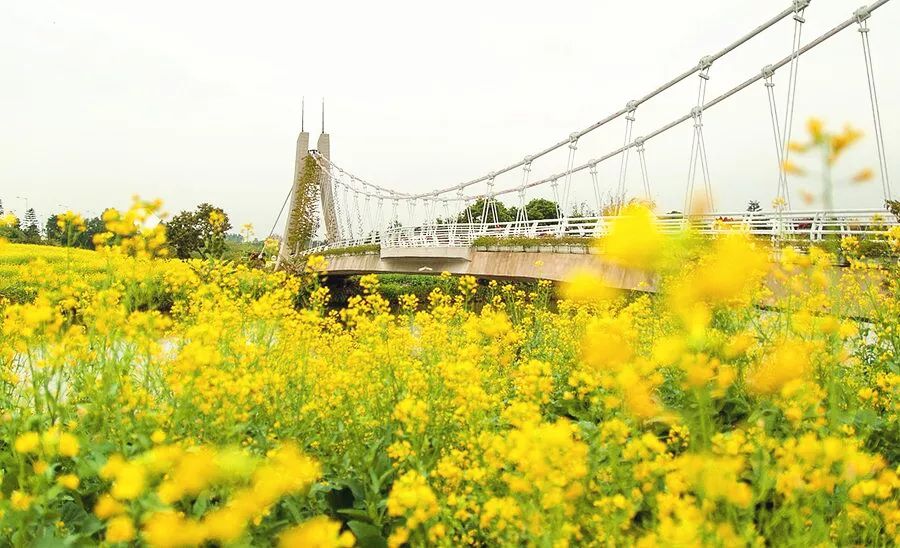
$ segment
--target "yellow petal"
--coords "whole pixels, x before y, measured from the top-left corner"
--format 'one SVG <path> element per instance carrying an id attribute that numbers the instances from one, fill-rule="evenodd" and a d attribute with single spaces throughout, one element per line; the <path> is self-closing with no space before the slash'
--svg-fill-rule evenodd
<path id="1" fill-rule="evenodd" d="M 864 168 L 855 174 L 852 178 L 852 182 L 859 183 L 868 181 L 874 179 L 874 171 L 870 168 Z"/>
<path id="2" fill-rule="evenodd" d="M 805 174 L 804 170 L 789 160 L 785 160 L 782 165 L 785 173 L 793 175 L 801 176 Z"/>

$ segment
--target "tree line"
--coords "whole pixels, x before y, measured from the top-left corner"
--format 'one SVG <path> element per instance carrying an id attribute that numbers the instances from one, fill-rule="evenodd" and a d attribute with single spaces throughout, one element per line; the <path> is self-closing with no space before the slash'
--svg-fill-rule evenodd
<path id="1" fill-rule="evenodd" d="M 204 255 L 222 256 L 228 244 L 239 243 L 245 239 L 241 235 L 228 233 L 233 228 L 228 215 L 222 208 L 207 203 L 202 203 L 192 210 L 185 210 L 162 222 L 166 228 L 166 234 L 171 256 L 184 259 Z M 102 214 L 84 219 L 84 231 L 68 234 L 64 230 L 64 224 L 59 221 L 63 212 L 51 214 L 41 226 L 34 208 L 28 208 L 23 218 L 15 218 L 15 222 L 8 226 L 0 226 L 0 237 L 12 242 L 73 247 L 87 249 L 95 249 L 94 236 L 107 231 Z M 6 213 L 0 199 L 0 217 Z"/>

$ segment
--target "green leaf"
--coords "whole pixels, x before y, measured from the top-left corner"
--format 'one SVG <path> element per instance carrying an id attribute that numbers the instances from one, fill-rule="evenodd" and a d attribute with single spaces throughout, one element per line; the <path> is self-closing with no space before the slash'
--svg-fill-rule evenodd
<path id="1" fill-rule="evenodd" d="M 350 521 L 346 523 L 356 537 L 358 546 L 362 548 L 386 548 L 387 544 L 386 540 L 382 534 L 380 529 L 370 524 L 358 521 Z"/>
<path id="2" fill-rule="evenodd" d="M 350 489 L 354 497 L 354 501 L 361 501 L 365 499 L 365 489 L 362 483 L 355 479 L 349 479 L 342 482 L 346 487 Z"/>
<path id="3" fill-rule="evenodd" d="M 202 493 L 196 500 L 193 505 L 192 510 L 192 514 L 194 517 L 198 517 L 202 516 L 205 512 L 208 506 L 209 498 L 206 493 Z"/>
<path id="4" fill-rule="evenodd" d="M 93 515 L 88 513 L 81 505 L 74 502 L 66 502 L 61 506 L 60 513 L 60 520 L 64 522 L 70 530 L 78 531 L 83 536 L 89 537 L 103 528 L 103 523 Z"/>
<path id="5" fill-rule="evenodd" d="M 372 519 L 366 511 L 354 508 L 345 508 L 343 509 L 338 509 L 337 513 L 353 518 L 364 521 L 371 524 Z"/>
<path id="6" fill-rule="evenodd" d="M 35 548 L 62 548 L 68 545 L 64 540 L 53 535 L 49 530 L 44 532 L 49 536 L 44 536 L 35 540 L 31 546 Z"/>

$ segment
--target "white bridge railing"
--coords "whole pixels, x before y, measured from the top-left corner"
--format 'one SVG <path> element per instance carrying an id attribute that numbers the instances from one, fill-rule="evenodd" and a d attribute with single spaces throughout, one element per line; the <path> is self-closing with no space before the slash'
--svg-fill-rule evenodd
<path id="1" fill-rule="evenodd" d="M 659 225 L 664 233 L 674 233 L 687 229 L 702 234 L 714 234 L 742 230 L 757 236 L 769 237 L 774 240 L 806 239 L 819 242 L 829 236 L 856 236 L 872 238 L 884 237 L 884 232 L 891 226 L 898 224 L 897 218 L 887 211 L 878 209 L 856 210 L 776 212 L 747 212 L 694 215 L 668 214 L 658 216 Z M 486 223 L 466 223 L 448 222 L 409 227 L 396 227 L 373 233 L 363 238 L 342 240 L 304 250 L 303 254 L 311 254 L 325 250 L 377 244 L 387 248 L 408 247 L 471 247 L 478 237 L 519 238 L 546 238 L 551 245 L 554 238 L 593 238 L 605 235 L 614 216 L 596 217 L 576 217 L 520 222 Z"/>

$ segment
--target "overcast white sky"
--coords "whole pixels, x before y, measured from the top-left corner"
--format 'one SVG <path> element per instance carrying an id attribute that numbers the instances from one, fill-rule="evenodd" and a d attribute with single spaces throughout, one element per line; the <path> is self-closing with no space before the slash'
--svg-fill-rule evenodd
<path id="1" fill-rule="evenodd" d="M 333 161 L 366 179 L 405 191 L 420 191 L 459 182 L 512 163 L 600 119 L 753 28 L 789 4 L 787 0 L 482 1 L 428 2 L 285 2 L 66 0 L 1 0 L 0 7 L 0 197 L 7 209 L 23 210 L 23 195 L 42 217 L 67 207 L 95 214 L 108 205 L 126 206 L 132 194 L 163 199 L 172 213 L 206 200 L 227 209 L 235 226 L 252 221 L 258 234 L 267 233 L 291 183 L 301 95 L 307 98 L 307 127 L 314 143 L 319 131 L 318 100 L 325 95 Z M 750 198 L 769 205 L 776 189 L 776 163 L 764 89 L 761 82 L 704 115 L 714 192 L 719 209 L 743 209 Z M 868 135 L 837 167 L 841 176 L 877 164 L 858 32 L 849 29 L 801 59 L 796 122 L 818 114 L 835 127 L 850 121 Z M 900 181 L 900 71 L 895 70 L 900 43 L 900 2 L 891 2 L 873 14 L 871 37 L 891 170 Z M 663 211 L 680 207 L 687 178 L 691 127 L 687 123 L 646 144 L 653 193 Z M 708 97 L 713 97 L 790 52 L 792 21 L 788 19 L 711 67 Z M 645 133 L 691 110 L 697 83 L 695 77 L 638 109 L 634 135 Z M 804 30 L 804 43 L 848 17 L 861 1 L 812 0 Z M 577 163 L 621 145 L 624 121 L 618 121 L 581 140 Z M 837 204 L 848 207 L 877 207 L 881 201 L 880 182 L 838 189 Z M 534 178 L 564 169 L 565 151 L 534 164 Z M 600 174 L 607 188 L 615 187 L 618 162 L 601 163 Z M 578 199 L 590 197 L 587 174 L 574 180 Z M 779 108 L 783 109 L 786 71 L 776 74 Z M 631 194 L 639 190 L 639 175 L 633 163 L 628 178 Z M 818 190 L 814 178 L 792 180 L 794 187 Z M 518 173 L 497 180 L 497 188 L 518 183 Z"/>

